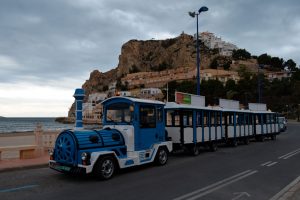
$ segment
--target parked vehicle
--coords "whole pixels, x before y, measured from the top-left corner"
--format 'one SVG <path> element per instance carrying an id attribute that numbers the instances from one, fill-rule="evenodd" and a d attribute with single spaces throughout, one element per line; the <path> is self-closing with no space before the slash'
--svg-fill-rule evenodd
<path id="1" fill-rule="evenodd" d="M 280 132 L 283 132 L 287 130 L 287 121 L 285 117 L 278 117 L 278 120 Z"/>
<path id="2" fill-rule="evenodd" d="M 199 155 L 199 148 L 203 146 L 208 147 L 213 151 L 216 151 L 219 143 L 226 143 L 236 146 L 241 142 L 248 144 L 251 138 L 263 141 L 267 136 L 274 140 L 279 132 L 278 120 L 277 113 L 264 110 L 244 110 L 207 107 L 203 107 L 173 103 L 165 103 L 158 101 L 132 98 L 128 97 L 112 97 L 102 102 L 103 106 L 103 129 L 99 130 L 83 130 L 82 125 L 82 103 L 84 96 L 84 91 L 81 89 L 76 89 L 74 96 L 76 99 L 76 125 L 74 130 L 66 130 L 59 134 L 56 141 L 54 149 L 50 153 L 49 167 L 53 169 L 65 173 L 81 173 L 88 174 L 92 173 L 101 179 L 108 179 L 112 177 L 117 169 L 125 168 L 155 162 L 159 165 L 165 165 L 168 160 L 168 154 L 175 149 L 182 149 L 190 151 L 194 155 Z"/>

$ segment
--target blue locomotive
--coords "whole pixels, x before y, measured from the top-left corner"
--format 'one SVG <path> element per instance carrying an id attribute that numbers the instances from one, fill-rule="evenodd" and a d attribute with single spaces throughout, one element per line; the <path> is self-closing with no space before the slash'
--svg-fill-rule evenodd
<path id="1" fill-rule="evenodd" d="M 50 154 L 49 167 L 58 171 L 68 173 L 83 173 L 87 174 L 92 173 L 101 179 L 108 179 L 112 177 L 117 168 L 123 168 L 150 163 L 155 161 L 158 165 L 166 165 L 168 158 L 168 153 L 172 151 L 172 142 L 167 140 L 165 133 L 164 103 L 157 101 L 139 99 L 122 97 L 115 97 L 108 99 L 103 102 L 103 130 L 83 130 L 82 125 L 82 103 L 84 96 L 84 91 L 81 89 L 76 89 L 74 96 L 76 100 L 76 125 L 74 130 L 66 130 L 61 133 L 56 140 L 55 147 Z"/>

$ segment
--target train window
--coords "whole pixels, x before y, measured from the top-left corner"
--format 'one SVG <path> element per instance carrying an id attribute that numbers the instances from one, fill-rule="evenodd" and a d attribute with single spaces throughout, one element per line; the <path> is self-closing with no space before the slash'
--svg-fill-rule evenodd
<path id="1" fill-rule="evenodd" d="M 121 123 L 130 123 L 132 120 L 132 112 L 130 112 L 130 105 L 126 103 L 118 103 L 116 104 L 112 104 L 107 107 L 106 112 L 105 120 L 108 122 Z"/>
<path id="2" fill-rule="evenodd" d="M 146 106 L 140 106 L 140 128 L 155 128 L 156 126 L 156 118 L 155 107 L 153 106 L 148 105 Z"/>
<path id="3" fill-rule="evenodd" d="M 229 113 L 228 116 L 228 125 L 234 125 L 234 114 L 233 113 Z"/>
<path id="4" fill-rule="evenodd" d="M 263 124 L 266 124 L 267 122 L 267 115 L 264 114 L 262 118 L 263 120 Z"/>
<path id="5" fill-rule="evenodd" d="M 215 124 L 216 126 L 220 126 L 221 120 L 221 116 L 220 112 L 215 112 Z"/>
<path id="6" fill-rule="evenodd" d="M 180 126 L 180 116 L 178 112 L 176 112 L 174 116 L 174 126 Z"/>
<path id="7" fill-rule="evenodd" d="M 196 115 L 196 123 L 197 121 L 196 126 L 202 126 L 202 112 L 197 112 Z"/>
<path id="8" fill-rule="evenodd" d="M 167 111 L 166 114 L 166 125 L 169 126 L 173 126 L 174 116 L 174 111 Z"/>
<path id="9" fill-rule="evenodd" d="M 259 115 L 256 115 L 256 121 L 259 125 L 260 124 L 262 123 L 261 118 L 262 120 L 261 115 L 257 114 Z"/>
<path id="10" fill-rule="evenodd" d="M 162 107 L 158 107 L 157 110 L 157 120 L 158 122 L 162 122 L 163 120 L 163 111 Z"/>
<path id="11" fill-rule="evenodd" d="M 211 111 L 210 112 L 210 122 L 211 126 L 214 126 L 215 124 L 215 112 Z"/>
<path id="12" fill-rule="evenodd" d="M 208 124 L 208 115 L 207 111 L 203 111 L 203 124 L 205 128 Z"/>
<path id="13" fill-rule="evenodd" d="M 244 123 L 244 114 L 238 114 L 238 116 L 236 117 L 238 117 L 237 121 L 238 125 L 243 125 Z"/>

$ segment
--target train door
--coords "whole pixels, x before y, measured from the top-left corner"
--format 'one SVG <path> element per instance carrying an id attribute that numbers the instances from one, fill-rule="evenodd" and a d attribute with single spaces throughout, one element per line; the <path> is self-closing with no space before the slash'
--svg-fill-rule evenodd
<path id="1" fill-rule="evenodd" d="M 136 133 L 137 137 L 135 138 L 139 141 L 136 142 L 137 146 L 137 150 L 139 150 L 150 149 L 153 144 L 158 143 L 159 139 L 160 132 L 159 132 L 162 126 L 163 121 L 158 122 L 157 115 L 157 111 L 155 106 L 153 105 L 145 105 L 141 104 L 139 108 L 139 129 Z"/>

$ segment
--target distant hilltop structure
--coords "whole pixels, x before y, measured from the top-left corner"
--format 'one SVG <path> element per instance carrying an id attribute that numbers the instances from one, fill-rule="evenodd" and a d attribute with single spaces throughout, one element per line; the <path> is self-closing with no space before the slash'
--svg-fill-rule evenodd
<path id="1" fill-rule="evenodd" d="M 233 44 L 222 40 L 221 37 L 218 37 L 213 34 L 215 33 L 207 32 L 208 31 L 198 34 L 200 35 L 199 38 L 204 44 L 204 45 L 210 49 L 217 49 L 219 50 L 219 54 L 223 56 L 232 56 L 233 51 L 238 49 L 238 47 L 237 46 Z M 195 37 L 196 39 L 196 36 Z"/>

